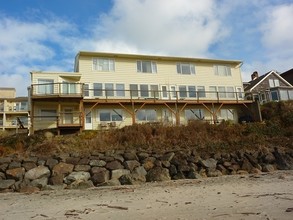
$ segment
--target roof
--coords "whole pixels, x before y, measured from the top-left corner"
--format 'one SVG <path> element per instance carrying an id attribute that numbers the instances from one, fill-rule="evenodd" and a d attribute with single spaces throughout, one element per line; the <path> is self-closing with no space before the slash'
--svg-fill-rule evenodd
<path id="1" fill-rule="evenodd" d="M 230 60 L 214 59 L 200 58 L 186 57 L 166 56 L 152 55 L 132 54 L 113 53 L 101 52 L 100 52 L 80 51 L 76 56 L 77 59 L 80 56 L 96 56 L 111 57 L 116 58 L 114 57 L 133 58 L 149 59 L 156 60 L 161 60 L 186 61 L 199 62 L 220 63 L 225 63 L 238 65 L 242 64 L 242 61 L 238 60 Z"/>
<path id="2" fill-rule="evenodd" d="M 244 88 L 245 91 L 249 91 L 253 90 L 256 86 L 266 79 L 269 75 L 273 74 L 283 81 L 289 85 L 287 86 L 291 86 L 290 83 L 289 83 L 277 73 L 275 71 L 271 71 L 259 77 L 254 80 L 250 81 L 248 86 Z"/>

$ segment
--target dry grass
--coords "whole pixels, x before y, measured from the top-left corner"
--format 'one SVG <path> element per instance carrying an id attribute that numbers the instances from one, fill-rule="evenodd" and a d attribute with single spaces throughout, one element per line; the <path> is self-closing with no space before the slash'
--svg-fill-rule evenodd
<path id="1" fill-rule="evenodd" d="M 10 135 L 2 133 L 0 137 L 0 154 L 5 155 L 13 153 L 22 154 L 29 154 L 34 151 L 37 154 L 54 154 L 76 152 L 85 153 L 89 153 L 93 151 L 104 151 L 118 149 L 142 149 L 148 151 L 159 150 L 163 151 L 167 150 L 194 149 L 202 153 L 231 152 L 243 149 L 257 149 L 266 146 L 281 146 L 293 149 L 293 105 L 291 101 L 287 103 L 269 103 L 263 107 L 264 123 L 233 124 L 226 122 L 216 125 L 212 125 L 198 121 L 194 121 L 185 126 L 166 126 L 160 125 L 138 124 L 131 126 L 127 126 L 123 128 L 106 131 L 86 131 L 78 135 L 52 136 L 45 132 L 28 137 L 24 135 Z"/>

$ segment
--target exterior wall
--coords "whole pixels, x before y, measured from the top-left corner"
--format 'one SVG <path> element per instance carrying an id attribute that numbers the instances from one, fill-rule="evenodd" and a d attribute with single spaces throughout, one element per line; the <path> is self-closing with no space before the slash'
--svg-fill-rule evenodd
<path id="1" fill-rule="evenodd" d="M 281 80 L 280 80 L 281 79 L 273 74 L 271 74 L 257 86 L 251 91 L 254 92 L 260 92 L 270 89 L 269 80 L 271 79 L 275 80 L 273 79 L 279 80 L 280 85 L 280 87 L 287 86 L 289 86 Z"/>
<path id="2" fill-rule="evenodd" d="M 16 94 L 16 90 L 13 88 L 0 88 L 0 98 L 15 98 Z"/>

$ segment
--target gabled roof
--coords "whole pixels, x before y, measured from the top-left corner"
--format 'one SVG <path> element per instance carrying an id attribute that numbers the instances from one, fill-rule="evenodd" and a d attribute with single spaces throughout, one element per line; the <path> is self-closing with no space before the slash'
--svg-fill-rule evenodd
<path id="1" fill-rule="evenodd" d="M 291 84 L 289 83 L 277 73 L 275 71 L 271 71 L 261 76 L 254 80 L 250 81 L 248 86 L 243 90 L 248 91 L 250 92 L 251 91 L 267 78 L 269 75 L 273 74 L 289 86 L 291 86 Z"/>

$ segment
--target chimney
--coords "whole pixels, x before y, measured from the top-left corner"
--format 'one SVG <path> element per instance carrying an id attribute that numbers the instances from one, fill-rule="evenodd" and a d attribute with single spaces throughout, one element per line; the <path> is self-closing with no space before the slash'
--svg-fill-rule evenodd
<path id="1" fill-rule="evenodd" d="M 258 77 L 258 72 L 256 71 L 255 70 L 251 76 L 251 79 L 252 81 L 258 78 L 259 76 Z"/>

